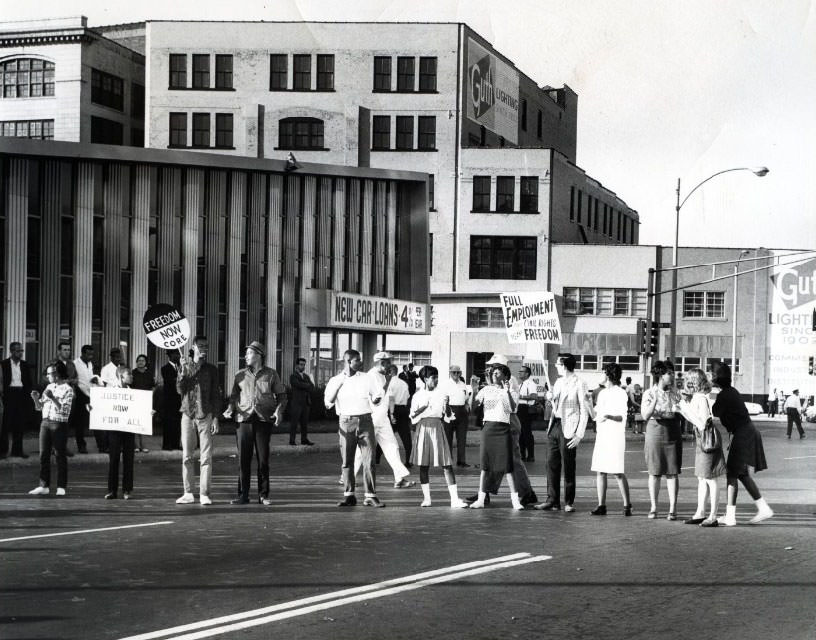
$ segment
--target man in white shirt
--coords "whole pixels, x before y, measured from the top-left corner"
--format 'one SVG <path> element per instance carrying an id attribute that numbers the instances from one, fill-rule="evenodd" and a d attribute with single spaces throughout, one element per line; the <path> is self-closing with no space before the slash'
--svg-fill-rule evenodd
<path id="1" fill-rule="evenodd" d="M 533 409 L 538 397 L 536 382 L 531 377 L 531 369 L 526 366 L 521 366 L 519 372 L 519 378 L 521 382 L 519 393 L 519 401 L 517 409 L 517 414 L 521 425 L 519 443 L 521 457 L 524 462 L 534 462 L 534 440 L 532 432 Z"/>
<path id="2" fill-rule="evenodd" d="M 784 404 L 784 410 L 787 416 L 787 439 L 791 438 L 793 424 L 796 424 L 800 439 L 804 439 L 805 435 L 801 421 L 801 402 L 798 389 L 794 389 L 792 393 L 786 400 Z"/>
<path id="3" fill-rule="evenodd" d="M 123 357 L 121 349 L 117 348 L 113 348 L 110 352 L 110 362 L 101 368 L 100 377 L 104 386 L 116 387 L 120 385 L 116 370 L 123 364 Z"/>
<path id="4" fill-rule="evenodd" d="M 84 437 L 88 430 L 89 414 L 86 408 L 90 401 L 90 388 L 100 384 L 100 380 L 93 370 L 93 362 L 94 350 L 91 345 L 82 345 L 80 355 L 73 362 L 76 371 L 77 383 L 70 422 L 74 429 L 79 453 L 87 453 Z M 97 430 L 93 432 L 99 452 L 106 452 L 108 448 L 108 431 Z"/>
<path id="5" fill-rule="evenodd" d="M 553 411 L 548 428 L 548 458 L 547 462 L 548 484 L 548 496 L 546 502 L 535 507 L 541 510 L 557 510 L 561 509 L 560 496 L 561 470 L 563 461 L 565 498 L 564 510 L 568 512 L 576 511 L 573 505 L 575 497 L 576 482 L 575 478 L 577 447 L 584 435 L 591 408 L 587 399 L 587 384 L 574 373 L 576 362 L 575 357 L 568 353 L 560 353 L 556 361 L 556 369 L 559 375 L 548 398 L 552 401 Z"/>
<path id="6" fill-rule="evenodd" d="M 410 391 L 406 382 L 398 377 L 398 370 L 395 364 L 390 364 L 388 370 L 390 380 L 388 385 L 387 396 L 389 411 L 389 417 L 394 431 L 400 436 L 405 452 L 405 466 L 409 469 L 413 466 L 410 461 L 412 448 L 412 442 L 411 423 L 409 415 Z"/>
<path id="7" fill-rule="evenodd" d="M 365 495 L 364 506 L 384 507 L 376 495 L 374 456 L 375 438 L 370 406 L 377 406 L 383 399 L 383 389 L 376 386 L 372 378 L 361 371 L 362 361 L 359 351 L 349 349 L 343 354 L 344 364 L 343 371 L 329 380 L 324 391 L 324 402 L 327 409 L 335 407 L 339 420 L 339 439 L 342 464 L 342 476 L 344 484 L 344 499 L 337 504 L 341 507 L 356 506 L 354 466 L 356 450 L 359 445 L 362 462 Z"/>
<path id="8" fill-rule="evenodd" d="M 453 438 L 455 432 L 457 445 L 456 458 L 458 467 L 469 467 L 466 461 L 466 444 L 469 419 L 469 407 L 472 390 L 462 379 L 461 367 L 457 365 L 451 365 L 449 369 L 449 378 L 440 382 L 440 390 L 448 398 L 449 406 L 453 412 L 453 416 L 450 422 L 444 422 L 445 435 L 453 457 Z"/>
<path id="9" fill-rule="evenodd" d="M 377 404 L 372 402 L 371 413 L 376 442 L 394 472 L 394 488 L 404 488 L 412 486 L 416 483 L 408 479 L 410 472 L 401 460 L 399 448 L 389 416 L 389 402 L 387 399 Z M 373 356 L 374 366 L 366 373 L 371 379 L 373 384 L 382 391 L 383 397 L 386 397 L 391 380 L 387 374 L 391 363 L 391 355 L 386 352 L 378 352 Z M 354 467 L 355 477 L 361 463 L 357 462 Z M 375 464 L 379 461 L 375 457 Z"/>

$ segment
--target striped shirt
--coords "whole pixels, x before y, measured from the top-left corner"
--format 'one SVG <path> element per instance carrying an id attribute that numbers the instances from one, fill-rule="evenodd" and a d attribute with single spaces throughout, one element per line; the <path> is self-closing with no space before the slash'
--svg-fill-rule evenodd
<path id="1" fill-rule="evenodd" d="M 40 399 L 42 406 L 42 419 L 57 422 L 68 422 L 69 417 L 74 396 L 74 389 L 68 384 L 63 382 L 58 384 L 54 383 L 49 384 Z M 60 404 L 59 408 L 56 403 L 45 395 L 50 390 Z"/>

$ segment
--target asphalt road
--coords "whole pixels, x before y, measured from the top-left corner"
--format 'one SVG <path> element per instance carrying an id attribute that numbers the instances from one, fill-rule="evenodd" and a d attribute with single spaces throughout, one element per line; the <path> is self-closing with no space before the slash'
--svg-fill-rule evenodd
<path id="1" fill-rule="evenodd" d="M 273 459 L 273 507 L 228 505 L 236 486 L 237 463 L 224 439 L 214 462 L 214 506 L 175 505 L 180 486 L 179 459 L 138 458 L 134 500 L 104 501 L 106 466 L 100 459 L 71 460 L 69 494 L 64 498 L 27 496 L 36 481 L 36 464 L 0 465 L 0 639 L 171 638 L 286 639 L 405 638 L 816 638 L 816 482 L 816 434 L 810 425 L 808 439 L 787 441 L 782 423 L 761 423 L 770 469 L 757 475 L 758 484 L 778 515 L 759 526 L 745 524 L 755 508 L 744 490 L 740 495 L 737 527 L 705 530 L 681 523 L 695 508 L 696 482 L 689 467 L 681 476 L 680 521 L 650 520 L 641 442 L 628 441 L 627 466 L 636 514 L 623 518 L 616 484 L 610 481 L 607 518 L 588 515 L 596 502 L 589 442 L 579 451 L 577 513 L 512 512 L 505 491 L 484 511 L 450 510 L 441 471 L 432 472 L 434 507 L 421 509 L 419 488 L 395 490 L 385 461 L 380 467 L 380 496 L 388 507 L 337 509 L 339 457 L 327 433 L 314 452 L 279 450 Z M 542 449 L 529 469 L 540 498 L 547 493 Z M 478 470 L 458 473 L 462 496 L 475 492 Z M 694 458 L 688 442 L 685 459 L 690 468 Z"/>

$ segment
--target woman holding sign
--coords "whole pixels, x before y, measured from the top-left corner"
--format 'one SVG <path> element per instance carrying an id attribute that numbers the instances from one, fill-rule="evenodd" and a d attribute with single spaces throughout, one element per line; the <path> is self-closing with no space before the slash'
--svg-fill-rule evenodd
<path id="1" fill-rule="evenodd" d="M 119 485 L 119 463 L 121 454 L 123 468 L 122 477 L 123 499 L 128 500 L 133 490 L 133 477 L 135 442 L 136 434 L 122 431 L 108 431 L 109 449 L 108 491 L 104 499 L 116 499 Z M 133 382 L 133 374 L 129 368 L 122 366 L 117 369 L 118 386 L 122 388 L 130 388 Z"/>

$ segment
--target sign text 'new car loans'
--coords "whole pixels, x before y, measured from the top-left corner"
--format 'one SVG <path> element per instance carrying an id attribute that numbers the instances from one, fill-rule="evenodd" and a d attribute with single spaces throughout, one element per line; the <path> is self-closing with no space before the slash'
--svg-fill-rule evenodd
<path id="1" fill-rule="evenodd" d="M 426 305 L 406 301 L 334 292 L 331 301 L 331 326 L 368 329 L 397 332 L 424 333 L 427 327 L 426 314 Z"/>

